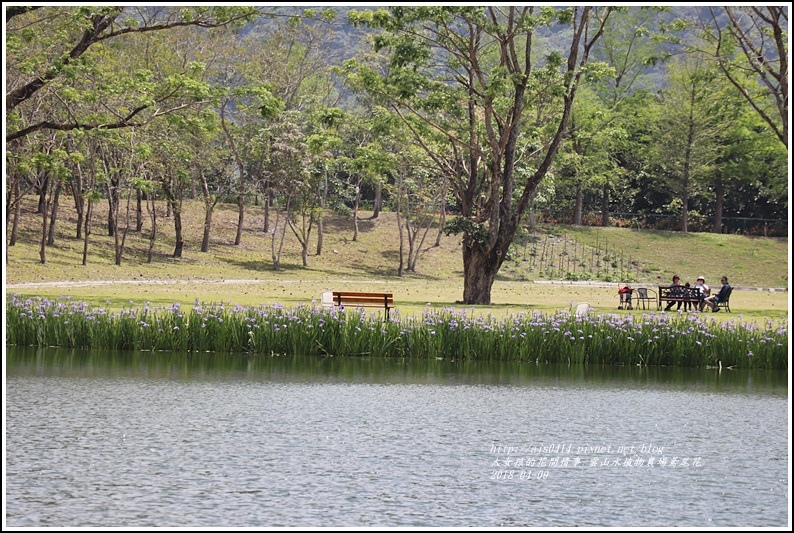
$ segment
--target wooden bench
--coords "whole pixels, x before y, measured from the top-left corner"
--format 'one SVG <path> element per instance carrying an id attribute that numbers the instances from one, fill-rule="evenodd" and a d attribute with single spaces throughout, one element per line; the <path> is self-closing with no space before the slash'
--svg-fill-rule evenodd
<path id="1" fill-rule="evenodd" d="M 662 309 L 662 302 L 688 302 L 692 303 L 697 307 L 701 301 L 698 289 L 694 287 L 660 285 L 658 288 L 657 311 Z"/>
<path id="2" fill-rule="evenodd" d="M 394 307 L 393 293 L 358 292 L 332 291 L 332 305 L 340 307 L 346 306 L 363 307 L 376 307 L 385 309 L 386 320 L 389 316 L 389 310 Z"/>

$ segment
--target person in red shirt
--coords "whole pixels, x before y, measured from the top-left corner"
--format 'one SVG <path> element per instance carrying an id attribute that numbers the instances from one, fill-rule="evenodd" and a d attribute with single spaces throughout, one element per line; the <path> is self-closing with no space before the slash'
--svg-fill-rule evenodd
<path id="1" fill-rule="evenodd" d="M 618 309 L 627 309 L 632 310 L 632 305 L 631 300 L 633 289 L 629 285 L 625 285 L 619 289 L 619 293 L 620 301 Z"/>

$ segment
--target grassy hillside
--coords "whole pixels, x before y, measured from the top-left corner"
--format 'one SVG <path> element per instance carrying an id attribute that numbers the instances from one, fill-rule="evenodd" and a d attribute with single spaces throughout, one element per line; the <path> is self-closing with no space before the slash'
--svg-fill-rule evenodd
<path id="1" fill-rule="evenodd" d="M 695 280 L 699 275 L 703 275 L 711 285 L 717 285 L 721 276 L 726 274 L 733 285 L 745 287 L 787 287 L 789 282 L 788 241 L 784 239 L 708 233 L 693 233 L 683 234 L 679 232 L 614 228 L 564 226 L 551 230 L 572 236 L 580 242 L 592 247 L 599 243 L 604 243 L 639 262 L 641 273 L 638 277 L 639 281 L 649 283 L 668 283 L 674 272 L 681 276 L 682 282 Z"/>
<path id="2" fill-rule="evenodd" d="M 88 266 L 81 266 L 83 242 L 74 239 L 76 219 L 72 208 L 62 205 L 55 246 L 47 246 L 47 265 L 40 265 L 41 216 L 34 213 L 34 204 L 28 203 L 23 210 L 22 225 L 17 244 L 8 249 L 7 283 L 54 281 L 113 280 L 143 278 L 154 280 L 189 279 L 302 279 L 345 276 L 360 277 L 396 276 L 398 231 L 393 213 L 384 213 L 380 219 L 369 220 L 370 213 L 364 212 L 359 224 L 359 238 L 353 242 L 353 219 L 329 213 L 326 217 L 323 255 L 316 257 L 316 228 L 313 232 L 308 267 L 301 266 L 300 246 L 288 228 L 281 258 L 282 271 L 274 272 L 272 258 L 273 235 L 263 233 L 263 211 L 261 207 L 247 207 L 241 245 L 234 245 L 238 213 L 235 205 L 219 204 L 214 213 L 210 249 L 206 254 L 200 251 L 203 226 L 203 204 L 187 200 L 183 205 L 184 249 L 182 259 L 173 259 L 174 237 L 173 219 L 165 217 L 165 207 L 158 205 L 157 224 L 158 238 L 152 263 L 146 263 L 151 224 L 145 219 L 143 233 L 128 233 L 122 266 L 114 265 L 114 237 L 108 237 L 105 224 L 106 205 L 101 205 L 94 217 L 94 229 L 90 238 Z M 456 238 L 445 237 L 441 247 L 429 249 L 419 263 L 420 276 L 435 280 L 463 274 Z M 276 220 L 271 210 L 271 230 Z"/>
<path id="3" fill-rule="evenodd" d="M 234 246 L 237 217 L 236 205 L 221 204 L 216 208 L 209 253 L 200 252 L 203 212 L 201 202 L 184 202 L 185 245 L 182 259 L 171 258 L 174 245 L 173 220 L 165 217 L 164 205 L 158 205 L 158 238 L 152 263 L 146 263 L 150 225 L 146 218 L 142 233 L 129 232 L 122 266 L 114 265 L 114 239 L 105 232 L 105 203 L 96 211 L 87 267 L 81 264 L 83 242 L 75 239 L 75 214 L 68 202 L 61 205 L 55 245 L 47 247 L 47 263 L 42 265 L 39 258 L 40 220 L 31 197 L 24 207 L 17 245 L 7 248 L 6 283 L 9 291 L 50 296 L 64 295 L 117 305 L 133 302 L 170 303 L 174 301 L 230 301 L 243 304 L 278 302 L 286 304 L 308 302 L 324 290 L 383 290 L 393 292 L 403 308 L 450 305 L 463 297 L 460 237 L 443 235 L 440 246 L 433 247 L 437 230 L 430 230 L 415 272 L 398 278 L 398 232 L 394 213 L 384 213 L 377 219 L 368 219 L 371 213 L 363 212 L 357 241 L 353 241 L 353 219 L 328 212 L 322 256 L 310 255 L 308 267 L 301 266 L 300 247 L 288 229 L 282 256 L 282 271 L 272 270 L 272 235 L 263 233 L 263 208 L 247 208 L 241 245 Z M 726 274 L 736 288 L 788 287 L 788 245 L 786 240 L 723 235 L 566 226 L 543 226 L 520 235 L 494 287 L 492 301 L 506 310 L 559 308 L 584 300 L 608 309 L 616 306 L 615 288 L 622 279 L 651 286 L 667 282 L 675 271 L 686 281 L 693 281 L 701 273 L 715 288 L 721 275 Z M 769 303 L 770 291 L 749 291 L 741 298 L 780 313 L 788 312 L 785 295 Z M 574 284 L 565 287 L 550 282 L 566 280 L 589 280 L 592 285 Z M 65 286 L 35 286 L 13 287 L 17 284 L 71 282 Z M 112 284 L 91 285 L 100 281 L 116 281 Z"/>

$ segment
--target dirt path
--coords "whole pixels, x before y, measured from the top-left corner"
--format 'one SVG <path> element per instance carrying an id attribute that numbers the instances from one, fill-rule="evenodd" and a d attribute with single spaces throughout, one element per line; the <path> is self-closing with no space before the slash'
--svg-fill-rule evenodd
<path id="1" fill-rule="evenodd" d="M 155 285 L 221 284 L 298 284 L 327 283 L 329 279 L 303 280 L 273 280 L 251 279 L 234 279 L 212 280 L 201 279 L 187 280 L 154 280 L 136 279 L 134 280 L 109 280 L 36 282 L 9 284 L 5 284 L 5 289 L 29 289 L 51 287 L 80 287 L 126 285 L 140 285 L 144 284 Z M 502 281 L 498 283 L 527 283 L 549 285 L 578 286 L 617 288 L 620 284 L 615 282 L 587 281 L 534 280 L 536 281 Z M 767 288 L 734 286 L 735 290 L 763 291 L 776 292 L 787 292 L 788 288 Z M 383 280 L 341 279 L 333 280 L 349 284 L 368 284 L 381 282 Z M 652 288 L 656 286 L 651 284 L 635 284 L 639 286 L 646 286 Z"/>

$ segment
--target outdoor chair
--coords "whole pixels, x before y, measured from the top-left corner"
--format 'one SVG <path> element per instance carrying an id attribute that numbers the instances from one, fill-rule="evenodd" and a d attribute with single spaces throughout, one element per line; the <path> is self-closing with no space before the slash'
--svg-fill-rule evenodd
<path id="1" fill-rule="evenodd" d="M 725 299 L 717 302 L 718 308 L 722 308 L 726 309 L 730 314 L 731 311 L 729 305 L 729 301 L 733 288 L 732 286 L 727 292 Z"/>
<path id="2" fill-rule="evenodd" d="M 636 307 L 638 307 L 641 302 L 642 306 L 642 309 L 646 309 L 646 302 L 648 302 L 648 310 L 652 307 L 650 302 L 656 302 L 657 299 L 656 294 L 653 290 L 645 288 L 637 288 L 635 297 L 637 301 Z M 653 296 L 649 296 L 649 292 L 654 294 Z"/>

